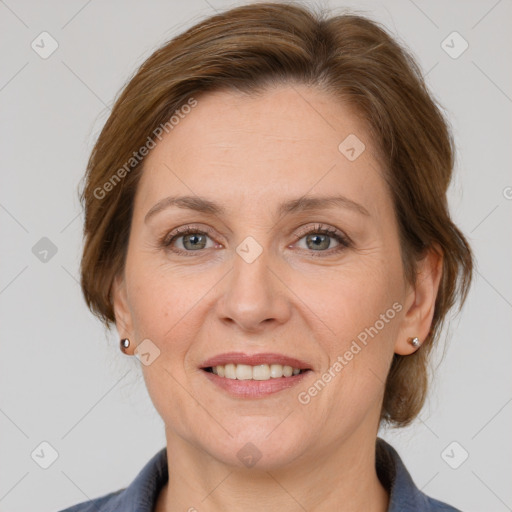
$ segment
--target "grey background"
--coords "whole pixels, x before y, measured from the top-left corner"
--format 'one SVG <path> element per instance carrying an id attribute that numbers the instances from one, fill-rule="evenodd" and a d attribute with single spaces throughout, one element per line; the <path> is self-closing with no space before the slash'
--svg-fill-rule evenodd
<path id="1" fill-rule="evenodd" d="M 1 67 L 0 71 L 1 145 L 0 223 L 1 227 L 0 305 L 1 309 L 0 407 L 0 511 L 54 511 L 127 486 L 153 454 L 165 445 L 163 424 L 146 393 L 137 358 L 127 358 L 119 352 L 116 332 L 108 335 L 85 307 L 77 280 L 83 219 L 76 192 L 90 151 L 119 89 L 157 46 L 208 15 L 236 4 L 222 0 L 156 1 L 0 1 Z M 458 145 L 456 176 L 449 194 L 453 217 L 469 239 L 477 257 L 476 279 L 463 312 L 452 320 L 446 354 L 436 373 L 428 404 L 417 421 L 405 430 L 379 433 L 397 448 L 418 486 L 428 494 L 467 511 L 503 512 L 512 509 L 512 394 L 510 369 L 512 345 L 510 341 L 512 297 L 511 234 L 512 184 L 510 146 L 512 128 L 511 37 L 512 5 L 510 0 L 454 1 L 395 0 L 391 1 L 316 2 L 329 7 L 351 6 L 384 24 L 416 54 L 435 96 L 446 109 Z M 58 459 L 47 469 L 42 469 L 30 455 L 45 440 L 58 452 Z M 45 30 L 58 42 L 58 50 L 43 60 L 30 45 Z M 470 44 L 459 58 L 450 57 L 440 44 L 455 30 Z M 44 260 L 39 241 L 46 236 L 58 251 Z M 461 462 L 465 450 L 470 456 L 456 469 L 449 467 Z M 449 44 L 458 50 L 461 40 Z"/>

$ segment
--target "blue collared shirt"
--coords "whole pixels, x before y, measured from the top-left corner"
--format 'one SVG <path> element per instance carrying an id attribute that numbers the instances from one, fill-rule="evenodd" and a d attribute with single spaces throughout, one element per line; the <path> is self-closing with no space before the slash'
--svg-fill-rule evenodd
<path id="1" fill-rule="evenodd" d="M 168 472 L 166 448 L 163 448 L 147 463 L 128 487 L 85 502 L 77 504 L 59 512 L 154 512 L 159 493 L 168 480 Z M 379 479 L 387 490 L 390 496 L 388 512 L 461 512 L 460 510 L 427 496 L 417 488 L 395 449 L 381 438 L 377 438 L 376 448 L 376 468 Z"/>

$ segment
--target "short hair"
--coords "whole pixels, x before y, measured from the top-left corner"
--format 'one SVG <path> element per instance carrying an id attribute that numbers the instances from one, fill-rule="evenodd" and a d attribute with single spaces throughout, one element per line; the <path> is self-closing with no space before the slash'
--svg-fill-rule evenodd
<path id="1" fill-rule="evenodd" d="M 436 344 L 448 311 L 459 300 L 459 311 L 466 298 L 472 277 L 473 259 L 469 244 L 450 218 L 447 202 L 447 192 L 454 165 L 454 143 L 449 127 L 436 101 L 428 91 L 421 72 L 413 57 L 378 23 L 360 15 L 347 13 L 330 17 L 296 3 L 274 2 L 239 6 L 205 19 L 156 50 L 140 67 L 119 95 L 90 155 L 80 198 L 85 211 L 84 244 L 81 265 L 81 287 L 88 307 L 109 328 L 115 320 L 111 294 L 114 278 L 124 270 L 136 187 L 141 176 L 143 159 L 137 150 L 146 146 L 164 129 L 168 133 L 174 126 L 168 120 L 201 94 L 221 90 L 258 94 L 271 85 L 299 83 L 317 87 L 355 109 L 365 124 L 377 148 L 392 199 L 398 224 L 404 276 L 413 285 L 416 281 L 417 260 L 429 249 L 443 252 L 442 274 L 429 335 L 416 352 L 406 356 L 394 354 L 386 382 L 380 420 L 395 426 L 405 426 L 417 416 L 425 401 L 428 384 L 428 362 L 432 347 Z"/>

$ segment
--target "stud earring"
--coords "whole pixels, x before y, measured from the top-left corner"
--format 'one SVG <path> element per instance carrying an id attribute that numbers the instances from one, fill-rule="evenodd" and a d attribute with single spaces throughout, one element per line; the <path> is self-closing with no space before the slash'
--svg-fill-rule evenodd
<path id="1" fill-rule="evenodd" d="M 415 338 L 410 338 L 409 341 L 411 344 L 412 345 L 416 348 L 420 347 L 421 343 L 418 337 L 413 337 Z"/>
<path id="2" fill-rule="evenodd" d="M 124 353 L 126 353 L 126 351 L 130 345 L 130 340 L 126 338 L 125 339 L 121 339 L 120 344 L 121 351 Z"/>

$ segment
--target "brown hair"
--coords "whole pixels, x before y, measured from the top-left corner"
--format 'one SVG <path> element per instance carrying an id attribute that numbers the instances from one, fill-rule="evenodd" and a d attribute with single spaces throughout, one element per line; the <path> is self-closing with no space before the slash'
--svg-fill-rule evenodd
<path id="1" fill-rule="evenodd" d="M 381 419 L 398 426 L 407 425 L 419 412 L 426 398 L 428 356 L 439 335 L 448 310 L 460 299 L 460 308 L 465 301 L 472 276 L 472 253 L 467 241 L 450 219 L 446 196 L 454 163 L 453 140 L 445 119 L 427 89 L 420 70 L 412 57 L 376 22 L 355 14 L 343 14 L 328 18 L 294 3 L 256 3 L 235 8 L 202 21 L 154 52 L 141 66 L 117 99 L 89 159 L 81 200 L 85 210 L 84 245 L 81 266 L 81 285 L 88 307 L 109 327 L 115 319 L 111 297 L 112 281 L 123 269 L 129 234 L 135 193 L 142 169 L 141 160 L 132 157 L 169 119 L 193 97 L 209 91 L 227 89 L 256 94 L 269 85 L 294 81 L 323 88 L 355 108 L 365 121 L 382 158 L 399 225 L 404 272 L 409 282 L 416 283 L 416 261 L 431 247 L 443 253 L 443 271 L 430 332 L 419 350 L 408 356 L 395 354 L 386 383 Z"/>

